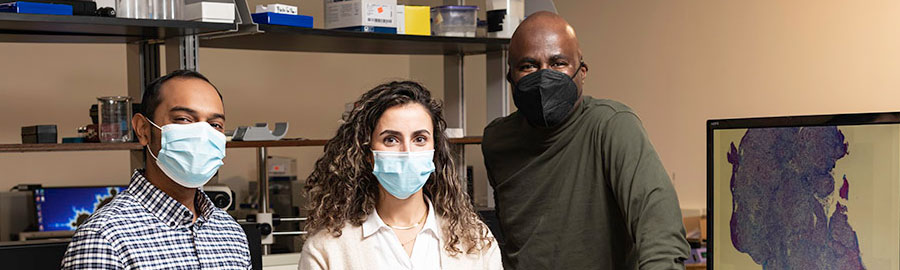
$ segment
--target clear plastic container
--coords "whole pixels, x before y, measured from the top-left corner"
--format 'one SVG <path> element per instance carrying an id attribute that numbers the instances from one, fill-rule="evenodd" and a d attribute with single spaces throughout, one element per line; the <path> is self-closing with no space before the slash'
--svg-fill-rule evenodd
<path id="1" fill-rule="evenodd" d="M 122 18 L 145 19 L 151 19 L 153 15 L 151 8 L 150 0 L 116 0 L 116 17 Z"/>
<path id="2" fill-rule="evenodd" d="M 99 137 L 101 142 L 127 142 L 131 141 L 131 130 L 132 106 L 130 97 L 116 96 L 98 98 L 99 132 Z"/>
<path id="3" fill-rule="evenodd" d="M 185 4 L 183 0 L 151 0 L 151 6 L 153 6 L 154 13 L 153 15 L 153 19 L 166 20 L 183 20 L 183 12 Z"/>
<path id="4" fill-rule="evenodd" d="M 431 8 L 431 18 L 432 34 L 439 36 L 474 37 L 476 32 L 477 24 L 477 16 L 478 6 L 440 6 Z"/>

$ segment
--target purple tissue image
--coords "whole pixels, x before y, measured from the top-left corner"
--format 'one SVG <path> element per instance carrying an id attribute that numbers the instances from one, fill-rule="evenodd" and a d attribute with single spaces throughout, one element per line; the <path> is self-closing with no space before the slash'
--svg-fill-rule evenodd
<path id="1" fill-rule="evenodd" d="M 732 143 L 727 158 L 733 169 L 730 185 L 733 201 L 732 216 L 730 222 L 732 244 L 739 251 L 747 254 L 764 269 L 865 269 L 860 254 L 857 234 L 848 221 L 846 204 L 840 202 L 849 200 L 851 177 L 844 175 L 836 193 L 833 172 L 836 161 L 848 155 L 849 146 L 839 128 L 833 127 L 771 128 L 749 129 L 740 141 L 739 148 Z M 836 206 L 830 211 L 829 202 L 837 201 Z M 832 212 L 829 218 L 825 212 Z"/>

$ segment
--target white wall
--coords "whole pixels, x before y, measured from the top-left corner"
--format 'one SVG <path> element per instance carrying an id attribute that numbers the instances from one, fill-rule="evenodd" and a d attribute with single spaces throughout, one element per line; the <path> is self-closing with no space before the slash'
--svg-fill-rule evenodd
<path id="1" fill-rule="evenodd" d="M 585 90 L 591 96 L 616 99 L 633 107 L 640 115 L 673 180 L 684 208 L 705 208 L 705 120 L 715 118 L 883 111 L 900 110 L 900 75 L 900 15 L 900 2 L 892 1 L 712 1 L 555 1 L 560 13 L 576 27 L 590 71 Z M 293 125 L 289 137 L 330 138 L 344 104 L 380 82 L 409 77 L 422 81 L 438 95 L 442 97 L 441 56 L 386 56 L 296 53 L 200 49 L 200 71 L 208 75 L 224 94 L 229 126 L 246 125 L 259 121 L 289 120 Z M 88 109 L 98 95 L 125 94 L 125 46 L 85 44 L 26 44 L 0 43 L 0 143 L 20 143 L 20 126 L 38 124 L 58 124 L 61 136 L 75 136 L 75 128 L 89 122 Z M 0 190 L 25 182 L 55 185 L 96 185 L 128 182 L 127 152 L 68 152 L 54 153 L 0 154 Z M 469 135 L 480 135 L 484 124 L 484 56 L 467 57 L 466 77 Z M 239 187 L 244 179 L 255 179 L 255 151 L 251 149 L 230 150 L 222 174 L 222 180 Z M 301 175 L 308 174 L 322 147 L 272 149 L 272 154 L 297 157 Z M 477 178 L 484 179 L 479 146 L 468 146 L 468 163 L 476 166 Z M 322 1 L 286 1 L 301 6 L 301 13 L 321 14 Z"/>

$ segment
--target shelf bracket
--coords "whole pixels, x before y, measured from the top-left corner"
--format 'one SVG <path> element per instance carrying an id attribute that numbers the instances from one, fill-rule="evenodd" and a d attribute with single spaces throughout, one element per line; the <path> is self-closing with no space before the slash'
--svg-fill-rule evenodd
<path id="1" fill-rule="evenodd" d="M 246 0 L 235 0 L 236 14 L 236 24 L 237 30 L 233 31 L 225 32 L 202 36 L 203 39 L 214 39 L 232 37 L 250 35 L 262 33 L 265 32 L 259 29 L 259 25 L 253 22 L 250 7 Z"/>

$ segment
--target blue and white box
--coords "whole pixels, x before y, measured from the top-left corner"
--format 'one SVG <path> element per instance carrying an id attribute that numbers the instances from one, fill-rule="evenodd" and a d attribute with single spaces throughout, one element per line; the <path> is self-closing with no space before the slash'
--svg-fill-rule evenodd
<path id="1" fill-rule="evenodd" d="M 365 30 L 377 32 L 391 32 L 396 33 L 395 15 L 397 3 L 396 0 L 324 0 L 325 8 L 325 20 L 324 24 L 326 29 L 350 29 Z"/>
<path id="2" fill-rule="evenodd" d="M 12 2 L 0 4 L 0 12 L 18 13 L 27 14 L 35 14 L 58 15 L 73 15 L 73 7 L 70 5 L 31 2 L 21 1 L 16 2 Z"/>
<path id="3" fill-rule="evenodd" d="M 257 13 L 251 14 L 252 18 L 255 23 L 260 24 L 281 25 L 298 27 L 309 28 L 313 28 L 313 17 L 304 15 L 294 15 L 270 12 L 266 12 L 262 13 Z"/>

